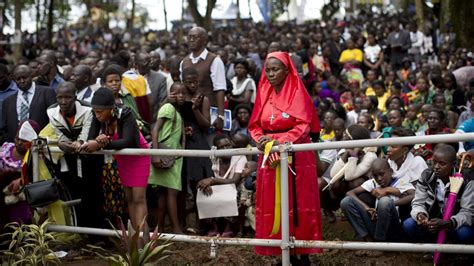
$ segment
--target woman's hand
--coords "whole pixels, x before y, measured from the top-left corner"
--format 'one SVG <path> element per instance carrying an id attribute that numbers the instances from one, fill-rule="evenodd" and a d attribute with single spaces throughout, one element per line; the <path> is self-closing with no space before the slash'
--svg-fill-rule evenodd
<path id="1" fill-rule="evenodd" d="M 108 145 L 110 142 L 110 137 L 108 137 L 108 136 L 104 134 L 99 134 L 101 135 L 97 136 L 95 140 L 100 144 L 104 146 Z"/>
<path id="2" fill-rule="evenodd" d="M 258 149 L 262 151 L 265 149 L 265 145 L 269 142 L 273 140 L 272 138 L 266 135 L 264 135 L 258 139 L 257 144 L 256 144 Z M 278 141 L 275 140 L 274 145 L 278 145 L 279 144 Z"/>
<path id="3" fill-rule="evenodd" d="M 85 143 L 81 146 L 81 150 L 83 150 L 90 153 L 95 152 L 104 147 L 96 141 L 94 140 L 89 140 L 89 141 Z"/>

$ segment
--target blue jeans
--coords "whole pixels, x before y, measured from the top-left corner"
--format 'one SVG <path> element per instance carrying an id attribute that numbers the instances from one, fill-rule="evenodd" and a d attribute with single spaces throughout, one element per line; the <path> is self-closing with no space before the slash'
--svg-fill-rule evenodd
<path id="1" fill-rule="evenodd" d="M 404 230 L 411 240 L 412 242 L 425 243 L 436 242 L 438 235 L 438 233 L 430 233 L 427 229 L 423 227 L 418 225 L 416 221 L 413 218 L 409 218 L 404 221 L 403 226 Z M 449 230 L 447 233 L 447 238 L 457 243 L 462 244 L 467 244 L 474 243 L 474 227 L 464 225 L 455 230 Z"/>
<path id="2" fill-rule="evenodd" d="M 388 197 L 383 197 L 378 200 L 376 209 L 377 215 L 377 220 L 372 221 L 369 214 L 362 205 L 353 198 L 348 196 L 346 196 L 341 202 L 341 208 L 353 228 L 360 238 L 363 238 L 367 236 L 371 236 L 377 241 L 382 241 L 393 240 L 398 241 L 400 236 L 401 227 L 397 210 L 392 199 Z"/>

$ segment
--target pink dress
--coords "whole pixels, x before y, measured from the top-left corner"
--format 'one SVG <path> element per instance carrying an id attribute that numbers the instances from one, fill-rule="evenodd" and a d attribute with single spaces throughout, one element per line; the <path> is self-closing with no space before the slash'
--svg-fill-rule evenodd
<path id="1" fill-rule="evenodd" d="M 151 160 L 151 156 L 142 156 L 120 155 L 113 155 L 117 162 L 118 172 L 123 186 L 128 187 L 146 187 L 148 183 L 148 177 L 150 173 Z M 149 148 L 148 144 L 142 134 L 140 132 L 140 149 L 147 149 Z M 111 140 L 118 140 L 118 133 L 115 133 Z"/>

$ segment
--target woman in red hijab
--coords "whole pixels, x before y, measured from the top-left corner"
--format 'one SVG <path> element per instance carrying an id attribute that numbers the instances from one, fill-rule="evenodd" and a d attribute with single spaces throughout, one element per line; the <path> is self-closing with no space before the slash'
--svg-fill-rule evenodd
<path id="1" fill-rule="evenodd" d="M 277 144 L 289 142 L 295 144 L 310 143 L 310 133 L 319 131 L 319 124 L 315 122 L 316 117 L 312 102 L 288 54 L 284 52 L 273 52 L 268 55 L 264 67 L 265 73 L 261 76 L 254 109 L 249 123 L 248 130 L 261 151 L 269 141 L 274 140 Z M 290 235 L 299 240 L 322 240 L 322 226 L 315 158 L 313 151 L 295 152 L 292 156 L 291 172 L 289 170 L 289 187 Z M 275 177 L 276 171 L 266 164 L 263 168 L 259 168 L 257 176 L 256 209 L 256 237 L 266 239 L 281 239 L 281 227 L 275 230 Z M 262 255 L 277 255 L 281 253 L 281 248 L 256 247 L 256 253 Z M 320 249 L 295 249 L 292 254 L 311 254 L 320 252 Z M 259 159 L 261 165 L 262 155 Z M 294 177 L 292 171 L 296 173 Z"/>

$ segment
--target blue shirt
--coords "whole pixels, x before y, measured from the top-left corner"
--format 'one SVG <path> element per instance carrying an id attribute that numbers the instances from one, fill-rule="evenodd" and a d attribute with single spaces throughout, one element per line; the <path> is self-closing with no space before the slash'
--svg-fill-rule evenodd
<path id="1" fill-rule="evenodd" d="M 465 133 L 470 133 L 474 132 L 474 118 L 472 118 L 464 122 L 459 126 L 458 130 L 460 130 L 464 132 Z M 470 150 L 470 149 L 474 148 L 474 141 L 464 142 L 464 147 L 466 151 Z"/>
<path id="2" fill-rule="evenodd" d="M 54 89 L 55 93 L 57 90 L 57 89 L 61 83 L 65 82 L 65 80 L 58 74 L 56 74 L 50 85 L 51 88 Z"/>
<path id="3" fill-rule="evenodd" d="M 5 90 L 1 91 L 0 92 L 0 128 L 4 127 L 3 126 L 2 119 L 2 111 L 3 101 L 8 97 L 12 95 L 17 91 L 20 89 L 18 88 L 17 84 L 13 81 L 12 80 L 10 84 Z"/>

